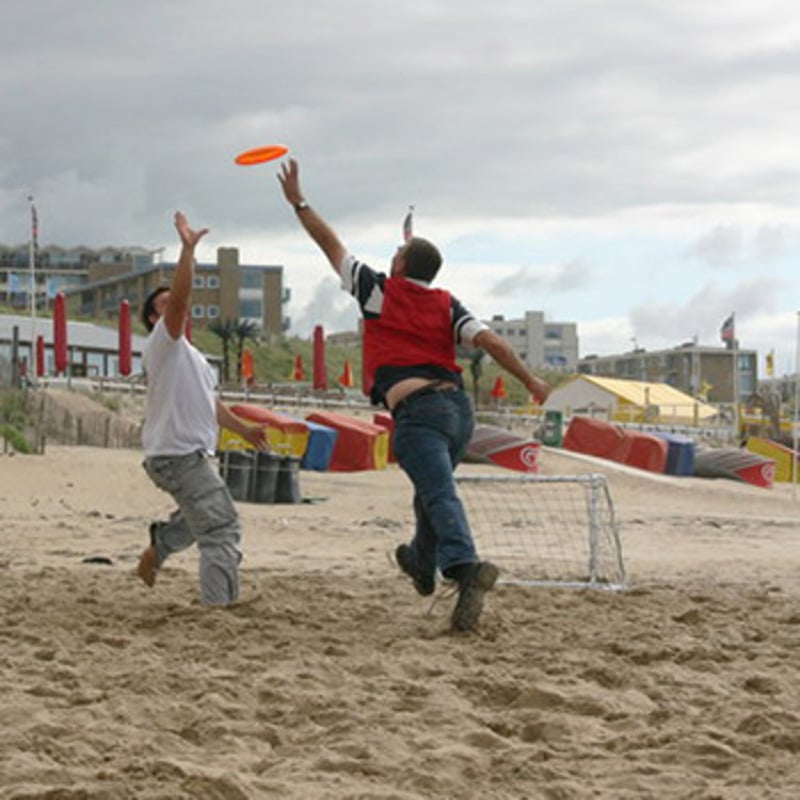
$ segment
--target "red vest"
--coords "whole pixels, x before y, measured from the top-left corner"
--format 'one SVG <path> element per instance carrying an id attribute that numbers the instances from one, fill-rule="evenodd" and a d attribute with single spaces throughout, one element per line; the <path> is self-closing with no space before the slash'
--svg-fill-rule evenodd
<path id="1" fill-rule="evenodd" d="M 385 282 L 383 303 L 380 317 L 364 320 L 363 352 L 366 394 L 371 391 L 376 370 L 383 366 L 409 366 L 432 364 L 453 372 L 462 371 L 455 361 L 455 347 L 451 316 L 451 296 L 446 290 L 426 288 L 402 277 L 389 277 Z"/>

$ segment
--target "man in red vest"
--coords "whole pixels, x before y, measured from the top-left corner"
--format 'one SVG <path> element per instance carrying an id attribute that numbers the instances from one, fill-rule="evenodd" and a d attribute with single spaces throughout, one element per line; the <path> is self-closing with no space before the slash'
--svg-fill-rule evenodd
<path id="1" fill-rule="evenodd" d="M 474 423 L 471 401 L 465 392 L 455 350 L 457 343 L 483 348 L 505 369 L 522 382 L 541 403 L 549 393 L 549 385 L 532 374 L 506 341 L 478 320 L 451 293 L 430 286 L 441 265 L 441 256 L 434 244 L 414 236 L 397 250 L 391 264 L 390 275 L 379 273 L 350 255 L 333 230 L 307 203 L 300 188 L 298 163 L 291 158 L 279 176 L 285 198 L 292 206 L 305 230 L 321 249 L 341 279 L 342 288 L 357 298 L 364 318 L 363 356 L 367 390 L 374 404 L 385 404 L 394 417 L 394 452 L 398 462 L 413 483 L 416 530 L 412 543 L 398 546 L 395 559 L 421 596 L 434 593 L 437 567 L 445 578 L 457 582 L 459 595 L 450 623 L 455 631 L 472 631 L 482 611 L 485 593 L 493 588 L 499 574 L 496 565 L 478 558 L 466 515 L 456 490 L 453 471 L 465 453 L 472 436 Z"/>

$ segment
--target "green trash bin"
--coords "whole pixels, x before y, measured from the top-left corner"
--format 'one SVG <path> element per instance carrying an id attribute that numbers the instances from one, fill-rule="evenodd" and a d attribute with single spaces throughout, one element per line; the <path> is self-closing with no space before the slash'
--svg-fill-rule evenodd
<path id="1" fill-rule="evenodd" d="M 545 414 L 541 437 L 541 440 L 544 445 L 555 447 L 561 447 L 563 438 L 562 432 L 563 418 L 562 412 L 557 410 L 546 410 Z"/>

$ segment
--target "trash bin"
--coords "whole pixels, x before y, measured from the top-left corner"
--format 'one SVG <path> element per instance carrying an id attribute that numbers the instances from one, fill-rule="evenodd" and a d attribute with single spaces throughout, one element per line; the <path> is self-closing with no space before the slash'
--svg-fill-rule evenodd
<path id="1" fill-rule="evenodd" d="M 562 446 L 563 436 L 562 428 L 563 424 L 563 416 L 561 411 L 557 410 L 546 410 L 541 435 L 541 440 L 544 445 L 558 447 Z"/>
<path id="2" fill-rule="evenodd" d="M 300 458 L 291 456 L 285 456 L 280 459 L 280 464 L 277 473 L 277 483 L 275 493 L 275 503 L 298 503 L 302 502 L 299 484 L 299 474 Z"/>
<path id="3" fill-rule="evenodd" d="M 255 461 L 254 465 L 251 496 L 247 498 L 256 503 L 275 503 L 276 497 L 279 471 L 281 463 L 281 457 L 270 452 L 260 451 L 255 453 Z"/>
<path id="4" fill-rule="evenodd" d="M 228 488 L 233 499 L 239 501 L 248 501 L 250 497 L 251 474 L 254 462 L 254 452 L 227 450 L 218 453 L 220 473 Z"/>

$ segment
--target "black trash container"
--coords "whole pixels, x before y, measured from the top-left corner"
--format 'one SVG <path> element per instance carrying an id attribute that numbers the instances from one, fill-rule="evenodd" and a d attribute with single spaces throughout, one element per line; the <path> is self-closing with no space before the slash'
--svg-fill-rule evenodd
<path id="1" fill-rule="evenodd" d="M 254 453 L 246 451 L 226 450 L 218 453 L 220 474 L 225 482 L 234 500 L 241 501 L 246 501 L 250 499 L 250 489 L 254 463 Z"/>

